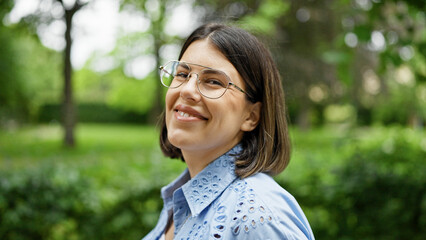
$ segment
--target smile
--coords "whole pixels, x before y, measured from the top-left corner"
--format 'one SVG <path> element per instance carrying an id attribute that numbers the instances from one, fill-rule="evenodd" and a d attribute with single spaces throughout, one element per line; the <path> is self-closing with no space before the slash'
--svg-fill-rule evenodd
<path id="1" fill-rule="evenodd" d="M 205 117 L 200 113 L 194 109 L 188 106 L 180 105 L 179 105 L 174 109 L 174 113 L 175 112 L 177 117 L 183 120 L 183 119 L 190 120 L 197 120 L 195 119 L 202 120 L 207 120 L 207 118 Z"/>

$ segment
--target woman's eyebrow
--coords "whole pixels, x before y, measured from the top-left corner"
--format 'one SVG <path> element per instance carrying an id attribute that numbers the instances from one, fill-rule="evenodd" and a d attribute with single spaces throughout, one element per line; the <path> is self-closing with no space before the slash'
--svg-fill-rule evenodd
<path id="1" fill-rule="evenodd" d="M 185 63 L 180 63 L 179 62 L 178 67 L 182 67 L 188 70 L 191 70 L 189 66 Z"/>
<path id="2" fill-rule="evenodd" d="M 203 71 L 203 73 L 212 74 L 223 74 L 223 71 L 210 68 L 205 68 L 207 69 L 203 69 L 202 73 Z"/>

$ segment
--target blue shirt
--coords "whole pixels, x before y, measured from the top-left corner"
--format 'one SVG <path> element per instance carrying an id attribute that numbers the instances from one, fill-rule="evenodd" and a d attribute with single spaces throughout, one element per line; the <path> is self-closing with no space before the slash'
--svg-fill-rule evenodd
<path id="1" fill-rule="evenodd" d="M 191 180 L 187 169 L 175 180 L 161 190 L 164 206 L 156 227 L 142 240 L 158 240 L 164 232 L 170 215 L 173 214 L 175 229 L 175 240 L 199 239 L 222 239 L 226 240 L 235 239 L 271 240 L 282 239 L 315 239 L 310 226 L 303 212 L 293 196 L 286 191 L 269 176 L 263 173 L 259 173 L 243 179 L 236 176 L 235 172 L 234 155 L 242 150 L 239 144 L 228 152 L 212 162 Z"/>

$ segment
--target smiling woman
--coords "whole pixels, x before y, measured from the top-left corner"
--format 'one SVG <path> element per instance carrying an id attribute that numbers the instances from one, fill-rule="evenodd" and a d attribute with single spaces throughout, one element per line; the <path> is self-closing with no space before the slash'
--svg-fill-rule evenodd
<path id="1" fill-rule="evenodd" d="M 162 122 L 161 147 L 166 156 L 182 159 L 188 167 L 179 178 L 161 190 L 164 204 L 157 226 L 143 239 L 314 239 L 311 228 L 296 200 L 270 177 L 281 172 L 288 166 L 290 155 L 290 143 L 288 135 L 283 91 L 278 71 L 267 49 L 252 35 L 241 29 L 218 24 L 206 24 L 195 30 L 184 43 L 178 61 L 171 61 L 160 68 L 162 84 L 169 88 L 166 95 L 166 104 Z"/>

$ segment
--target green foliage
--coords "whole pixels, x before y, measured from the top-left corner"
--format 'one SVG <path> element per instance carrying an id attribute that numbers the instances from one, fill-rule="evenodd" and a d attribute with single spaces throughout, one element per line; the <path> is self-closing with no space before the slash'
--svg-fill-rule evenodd
<path id="1" fill-rule="evenodd" d="M 102 75 L 86 68 L 81 69 L 81 70 L 74 72 L 74 84 L 75 98 L 77 102 L 86 103 L 104 103 L 110 89 L 111 88 L 109 79 Z"/>
<path id="2" fill-rule="evenodd" d="M 99 119 L 101 123 L 106 121 L 101 119 L 115 119 L 112 121 L 127 120 L 120 115 L 127 112 L 139 115 L 146 115 L 152 107 L 152 102 L 154 98 L 154 89 L 157 80 L 153 72 L 145 78 L 140 80 L 126 76 L 120 69 L 114 69 L 106 73 L 97 73 L 89 69 L 85 68 L 76 72 L 75 77 L 75 85 L 76 99 L 80 104 L 78 105 L 107 105 L 104 107 L 109 108 L 110 117 L 101 117 L 107 115 L 98 109 L 94 114 L 98 114 L 101 116 Z M 87 114 L 83 114 L 79 111 L 80 120 L 86 119 Z M 90 117 L 91 121 L 96 120 L 96 118 Z M 113 116 L 114 108 L 117 116 Z"/>
<path id="3" fill-rule="evenodd" d="M 25 128 L 15 131 L 0 132 L 0 239 L 139 239 L 152 229 L 156 222 L 162 204 L 159 189 L 177 176 L 184 166 L 180 161 L 169 160 L 161 156 L 157 143 L 158 133 L 153 127 L 148 127 L 117 125 L 92 125 L 80 124 L 76 134 L 80 144 L 73 150 L 61 148 L 61 134 L 59 125 L 52 124 Z"/>
<path id="4" fill-rule="evenodd" d="M 324 111 L 324 117 L 328 122 L 337 123 L 350 123 L 356 119 L 356 115 L 354 107 L 351 105 L 337 105 L 330 104 Z"/>
<path id="5" fill-rule="evenodd" d="M 96 238 L 100 239 L 139 239 L 145 235 L 154 228 L 159 216 L 159 214 L 163 206 L 161 197 L 160 196 L 160 186 L 153 184 L 147 190 L 133 189 L 126 197 L 122 199 L 110 209 L 109 209 L 103 214 L 101 223 L 99 225 L 99 232 L 101 236 Z M 102 229 L 108 229 L 105 231 Z"/>
<path id="6" fill-rule="evenodd" d="M 0 114 L 1 118 L 5 118 L 5 116 L 13 116 L 17 118 L 25 118 L 28 113 L 28 109 L 25 108 L 28 102 L 28 97 L 23 89 L 24 75 L 18 70 L 20 66 L 19 59 L 15 53 L 17 49 L 12 40 L 13 36 L 4 26 L 0 25 L 0 83 L 1 87 L 0 96 Z M 0 122 L 6 120 L 0 118 Z"/>
<path id="7" fill-rule="evenodd" d="M 419 125 L 423 124 L 425 103 L 417 98 L 415 92 L 418 85 L 425 81 L 426 62 L 424 53 L 426 40 L 425 15 L 421 4 L 416 4 L 411 1 L 337 1 L 333 3 L 338 31 L 333 36 L 333 42 L 322 41 L 317 44 L 321 49 L 318 53 L 326 63 L 333 65 L 337 79 L 342 83 L 344 87 L 334 93 L 340 96 L 338 92 L 343 90 L 343 94 L 338 99 L 352 102 L 357 111 L 360 124 L 370 124 L 375 121 L 384 124 Z M 407 91 L 406 86 L 394 89 L 393 82 L 398 69 L 403 66 L 408 66 L 413 74 L 414 83 L 411 90 Z M 372 91 L 367 82 L 374 82 L 366 75 L 366 70 L 375 72 L 377 90 Z M 376 48 L 372 47 L 376 41 Z"/>
<path id="8" fill-rule="evenodd" d="M 354 57 L 352 52 L 349 52 L 343 48 L 344 49 L 338 50 L 323 50 L 321 54 L 321 59 L 325 62 L 332 65 L 336 66 L 336 76 L 339 80 L 341 82 L 347 87 L 351 87 L 353 83 L 353 79 L 351 75 L 349 73 L 348 75 L 348 70 L 354 62 Z M 337 44 L 341 49 L 344 44 L 343 39 L 339 39 L 335 41 L 338 42 Z"/>
<path id="9" fill-rule="evenodd" d="M 107 105 L 103 103 L 81 103 L 76 106 L 78 115 L 78 121 L 82 123 L 147 123 L 147 115 L 129 111 L 125 111 L 118 108 L 114 108 Z M 56 122 L 61 122 L 61 115 L 62 105 L 58 104 L 47 104 L 42 106 L 41 106 L 38 113 L 37 122 L 41 123 Z"/>
<path id="10" fill-rule="evenodd" d="M 0 25 L 0 83 L 1 87 L 0 96 L 0 113 L 1 117 L 0 122 L 9 119 L 19 120 L 25 122 L 30 120 L 34 120 L 39 106 L 43 103 L 49 101 L 57 101 L 60 94 L 60 64 L 58 64 L 61 55 L 42 46 L 38 39 L 21 29 Z"/>
<path id="11" fill-rule="evenodd" d="M 0 2 L 0 18 L 3 19 L 6 14 L 13 8 L 14 1 L 12 0 L 4 0 Z"/>
<path id="12" fill-rule="evenodd" d="M 397 123 L 402 125 L 409 124 L 409 121 L 416 121 L 412 118 L 419 118 L 426 119 L 426 113 L 421 111 L 422 106 L 420 105 L 418 100 L 415 95 L 414 89 L 408 89 L 402 85 L 398 91 L 394 91 L 391 98 L 383 98 L 379 99 L 378 103 L 378 108 L 373 113 L 373 120 L 385 124 L 393 124 Z"/>
<path id="13" fill-rule="evenodd" d="M 368 1 L 371 6 L 367 7 L 358 6 L 352 7 L 343 16 L 352 21 L 353 26 L 344 28 L 341 34 L 346 34 L 353 31 L 359 41 L 358 45 L 365 49 L 372 41 L 372 32 L 377 31 L 382 34 L 385 40 L 383 49 L 379 50 L 370 50 L 373 54 L 375 51 L 380 60 L 374 68 L 381 75 L 387 73 L 392 72 L 401 65 L 409 65 L 415 75 L 417 80 L 424 81 L 426 74 L 425 48 L 426 38 L 424 9 L 418 6 L 422 4 L 413 4 L 413 1 L 392 1 L 384 2 Z M 335 3 L 343 10 L 346 8 L 341 4 L 337 2 Z M 404 52 L 409 53 L 407 56 Z M 385 80 L 384 84 L 388 85 Z"/>
<path id="14" fill-rule="evenodd" d="M 423 140 L 413 137 L 409 131 L 403 132 L 401 131 L 383 141 L 362 146 L 346 161 L 344 166 L 337 170 L 337 180 L 341 183 L 335 187 L 330 203 L 333 202 L 334 208 L 330 208 L 330 213 L 338 224 L 337 236 L 342 237 L 357 236 L 363 239 L 422 239 L 426 234 L 426 208 L 425 204 L 426 198 L 426 167 L 424 163 L 426 152 L 420 144 Z"/>
<path id="15" fill-rule="evenodd" d="M 270 0 L 266 1 L 262 1 L 256 13 L 251 15 L 248 15 L 239 20 L 239 21 L 243 28 L 249 29 L 258 33 L 261 34 L 273 35 L 276 30 L 276 24 L 277 20 L 285 14 L 289 10 L 290 4 L 286 2 L 278 0 Z"/>
<path id="16" fill-rule="evenodd" d="M 96 215 L 90 205 L 93 201 L 93 197 L 87 182 L 83 180 L 75 170 L 71 169 L 53 169 L 49 167 L 43 167 L 33 170 L 29 170 L 17 173 L 7 172 L 3 171 L 0 175 L 0 217 L 1 221 L 0 228 L 0 238 L 5 239 L 79 239 L 84 227 L 90 224 L 90 216 Z"/>
<path id="17" fill-rule="evenodd" d="M 416 79 L 411 69 L 404 65 L 396 71 L 396 76 L 391 76 L 388 80 L 388 85 L 387 94 L 377 97 L 375 102 L 376 108 L 372 115 L 374 122 L 386 124 L 393 124 L 397 123 L 403 125 L 407 124 L 415 126 L 421 125 L 422 120 L 426 119 L 426 88 L 424 83 L 417 84 Z"/>
<path id="18" fill-rule="evenodd" d="M 154 91 L 157 79 L 154 75 L 154 72 L 142 80 L 131 79 L 123 77 L 114 79 L 114 86 L 109 94 L 107 102 L 110 106 L 121 109 L 141 113 L 147 113 L 151 109 L 154 98 Z"/>
<path id="19" fill-rule="evenodd" d="M 46 239 L 51 240 L 58 239 L 138 239 L 154 227 L 155 222 L 162 207 L 160 199 L 160 187 L 154 184 L 147 189 L 131 189 L 114 203 L 112 207 L 106 209 L 102 208 L 102 201 L 97 197 L 93 184 L 85 178 L 75 169 L 69 169 L 59 165 L 58 167 L 46 166 L 33 170 L 14 173 L 1 172 L 0 177 L 0 239 Z"/>
<path id="20" fill-rule="evenodd" d="M 304 209 L 318 239 L 422 239 L 426 234 L 426 166 L 423 161 L 426 157 L 426 148 L 424 134 L 408 129 L 401 129 L 395 128 L 390 130 L 378 129 L 374 131 L 368 130 L 363 133 L 355 133 L 356 137 L 344 144 L 347 146 L 338 150 L 347 152 L 345 159 L 337 164 L 331 165 L 326 158 L 318 157 L 314 163 L 321 164 L 326 164 L 326 167 L 320 165 L 316 166 L 305 165 L 300 177 L 295 180 L 289 178 L 284 182 L 280 177 L 280 182 L 298 199 Z"/>
<path id="21" fill-rule="evenodd" d="M 181 4 L 193 4 L 193 11 L 206 14 L 197 19 L 201 23 L 205 21 L 231 21 L 257 34 L 259 38 L 270 45 L 283 79 L 294 120 L 301 126 L 324 123 L 325 110 L 329 104 L 350 104 L 356 109 L 358 124 L 369 124 L 376 122 L 391 124 L 409 124 L 416 122 L 424 125 L 426 103 L 418 97 L 406 100 L 422 91 L 422 87 L 417 87 L 426 81 L 426 40 L 424 4 L 412 0 L 398 1 L 362 1 L 348 0 L 342 1 L 310 0 L 290 1 L 271 0 L 263 1 L 248 0 L 240 1 L 205 1 L 189 3 L 178 1 L 148 1 L 120 0 L 120 10 L 128 15 L 149 17 L 150 25 L 145 32 L 133 32 L 119 37 L 114 50 L 106 56 L 96 52 L 86 66 L 94 66 L 105 56 L 115 69 L 100 73 L 91 70 L 87 67 L 74 73 L 74 97 L 79 104 L 102 104 L 117 110 L 144 115 L 151 113 L 149 120 L 155 119 L 154 111 L 161 111 L 161 103 L 164 99 L 160 84 L 155 78 L 154 72 L 143 80 L 135 80 L 123 73 L 123 68 L 139 58 L 149 55 L 160 61 L 160 49 L 181 44 L 181 36 L 168 36 L 164 28 L 172 15 L 172 11 Z M 60 103 L 62 92 L 62 58 L 60 53 L 48 50 L 42 45 L 35 34 L 37 25 L 43 17 L 50 19 L 46 11 L 24 18 L 20 24 L 0 27 L 0 120 L 3 126 L 7 126 L 8 119 L 36 120 L 41 106 Z M 410 68 L 414 77 L 414 88 L 409 91 L 390 92 L 392 77 L 397 69 L 405 65 Z M 367 91 L 366 70 L 374 72 L 379 88 L 372 93 Z M 0 18 L 4 17 L 13 7 L 13 1 L 8 0 L 1 3 Z M 372 48 L 372 31 L 379 34 L 379 40 L 385 41 L 381 49 Z M 320 101 L 312 97 L 311 90 L 323 85 L 324 95 Z M 406 106 L 408 110 L 393 105 Z"/>

